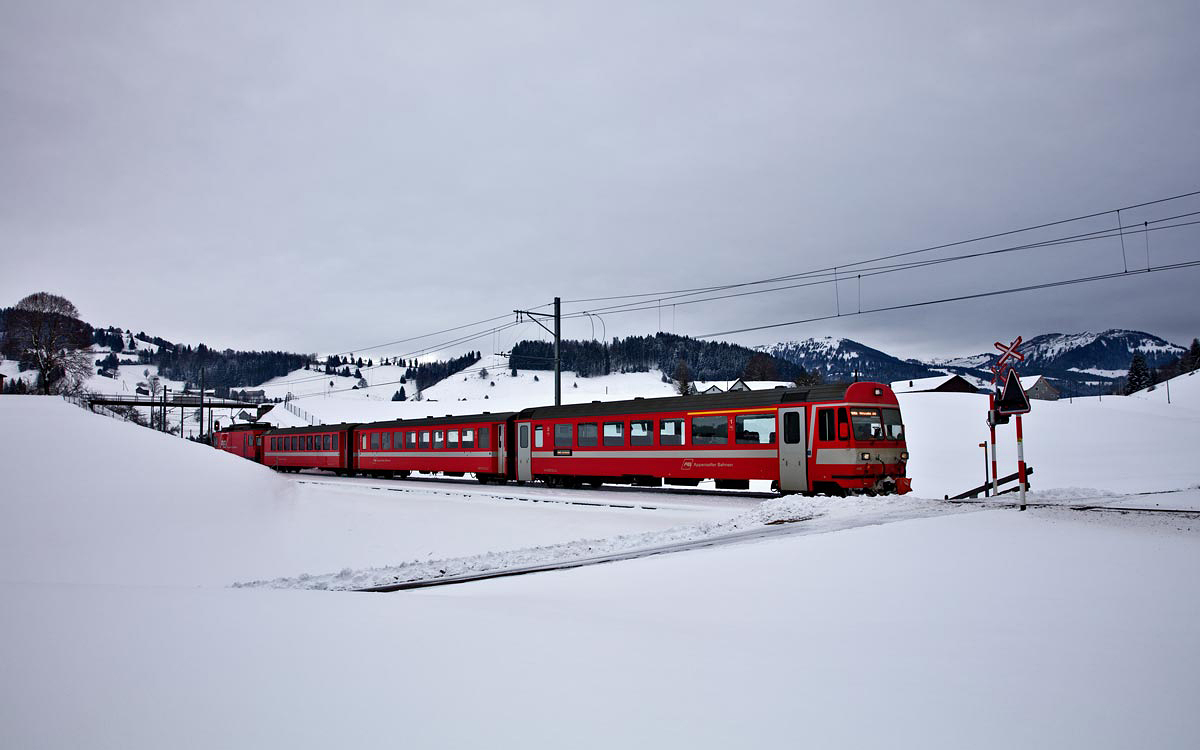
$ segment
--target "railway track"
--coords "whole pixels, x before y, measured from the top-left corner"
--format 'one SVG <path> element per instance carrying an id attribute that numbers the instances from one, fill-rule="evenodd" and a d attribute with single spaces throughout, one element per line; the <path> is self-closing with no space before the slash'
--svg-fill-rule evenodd
<path id="1" fill-rule="evenodd" d="M 1141 513 L 1172 514 L 1187 517 L 1200 517 L 1200 508 L 1162 507 L 1116 505 L 1136 497 L 1149 497 L 1178 494 L 1194 490 L 1194 487 L 1185 489 L 1152 491 L 1115 496 L 1109 495 L 1086 498 L 1061 503 L 1039 502 L 1027 502 L 1026 507 L 1044 509 L 1064 509 L 1083 512 Z M 954 505 L 1004 509 L 1019 508 L 1021 503 L 1015 501 L 1001 502 L 986 500 L 959 499 L 946 501 Z"/>
<path id="2" fill-rule="evenodd" d="M 931 501 L 929 506 L 917 509 L 910 507 L 838 520 L 823 518 L 814 526 L 814 516 L 803 517 L 781 524 L 733 532 L 723 535 L 511 567 L 380 584 L 351 590 L 361 592 L 385 593 L 453 585 L 544 572 L 557 571 L 686 551 L 799 535 L 818 534 L 956 512 L 976 510 L 1016 509 L 1019 503 L 987 500 L 958 500 L 954 501 Z M 496 491 L 439 479 L 371 480 L 312 476 L 296 480 L 303 484 L 349 487 L 378 491 L 526 502 L 644 510 L 681 509 L 670 500 L 686 494 L 689 499 L 737 500 L 747 505 L 779 496 L 773 493 L 732 493 L 661 490 L 646 488 L 607 487 L 602 490 L 578 490 L 566 492 L 538 487 L 518 487 Z M 1029 508 L 1070 510 L 1078 512 L 1172 514 L 1190 518 L 1200 518 L 1200 508 L 1127 507 L 1112 504 L 1135 497 L 1172 494 L 1180 490 L 1085 498 L 1065 503 L 1036 502 L 1026 503 Z M 623 501 L 618 496 L 630 493 L 663 495 L 664 504 L 640 498 Z M 712 505 L 691 505 L 692 508 L 712 508 Z M 602 495 L 616 496 L 609 500 Z"/>
<path id="3" fill-rule="evenodd" d="M 910 507 L 878 513 L 835 519 L 819 516 L 807 516 L 765 526 L 725 534 L 644 547 L 616 551 L 590 556 L 564 559 L 513 567 L 381 584 L 351 590 L 361 592 L 385 593 L 459 584 L 534 573 L 557 571 L 686 551 L 794 536 L 822 534 L 958 512 L 970 512 L 969 508 L 953 509 L 932 503 L 919 509 Z"/>
<path id="4" fill-rule="evenodd" d="M 779 497 L 777 493 L 763 492 L 708 490 L 682 490 L 674 488 L 646 488 L 611 486 L 581 490 L 565 490 L 536 486 L 504 485 L 496 489 L 467 480 L 449 480 L 434 478 L 413 478 L 386 480 L 301 474 L 298 483 L 321 486 L 352 487 L 372 490 L 414 494 L 446 496 L 607 508 L 645 510 L 727 507 L 752 507 L 760 501 Z"/>

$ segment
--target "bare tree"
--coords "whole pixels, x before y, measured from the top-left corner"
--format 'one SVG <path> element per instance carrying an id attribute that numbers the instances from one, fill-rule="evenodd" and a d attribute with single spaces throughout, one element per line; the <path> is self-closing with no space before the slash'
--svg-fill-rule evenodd
<path id="1" fill-rule="evenodd" d="M 78 309 L 66 298 L 45 292 L 39 292 L 28 296 L 18 302 L 8 316 L 6 350 L 16 355 L 21 362 L 39 373 L 38 388 L 44 394 L 74 391 L 92 374 L 90 357 L 85 350 L 91 343 L 86 324 L 79 320 Z"/>

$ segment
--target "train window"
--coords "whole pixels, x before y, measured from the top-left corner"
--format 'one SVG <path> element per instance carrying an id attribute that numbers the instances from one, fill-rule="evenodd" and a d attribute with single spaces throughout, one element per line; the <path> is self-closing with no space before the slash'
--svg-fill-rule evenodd
<path id="1" fill-rule="evenodd" d="M 838 439 L 843 441 L 849 439 L 849 421 L 847 415 L 847 410 L 844 408 L 838 408 Z"/>
<path id="2" fill-rule="evenodd" d="M 556 424 L 554 427 L 554 447 L 569 448 L 573 447 L 573 441 L 574 425 L 570 424 Z"/>
<path id="3" fill-rule="evenodd" d="M 459 449 L 459 430 L 449 430 L 447 433 L 447 448 L 452 449 Z"/>
<path id="4" fill-rule="evenodd" d="M 486 427 L 481 427 L 478 432 L 478 447 L 483 450 L 490 450 L 491 446 L 489 441 L 490 435 L 490 430 Z"/>
<path id="5" fill-rule="evenodd" d="M 403 445 L 404 435 L 403 431 L 396 431 L 393 436 L 393 449 L 397 451 L 401 450 Z"/>
<path id="6" fill-rule="evenodd" d="M 421 431 L 419 437 L 419 447 L 421 450 L 425 450 L 429 449 L 430 445 L 430 433 L 427 429 L 426 431 Z"/>
<path id="7" fill-rule="evenodd" d="M 299 436 L 292 436 L 290 439 L 290 450 L 295 451 L 299 450 Z"/>
<path id="8" fill-rule="evenodd" d="M 380 448 L 380 433 L 376 432 L 370 432 L 370 450 L 374 451 L 378 451 Z"/>
<path id="9" fill-rule="evenodd" d="M 832 409 L 821 409 L 819 412 L 819 427 L 818 436 L 820 441 L 832 441 L 836 439 L 835 422 L 835 411 Z"/>
<path id="10" fill-rule="evenodd" d="M 904 428 L 901 419 L 901 415 L 899 409 L 883 409 L 882 412 L 886 438 L 890 440 L 904 440 Z"/>
<path id="11" fill-rule="evenodd" d="M 603 442 L 604 446 L 613 447 L 624 447 L 624 424 L 620 422 L 610 422 L 603 425 Z"/>
<path id="12" fill-rule="evenodd" d="M 653 445 L 653 422 L 648 420 L 630 421 L 630 429 L 629 433 L 631 446 L 648 446 Z"/>
<path id="13" fill-rule="evenodd" d="M 473 449 L 475 446 L 475 435 L 473 429 L 462 429 L 462 438 L 461 447 L 465 450 Z"/>
<path id="14" fill-rule="evenodd" d="M 692 444 L 699 445 L 728 444 L 728 418 L 722 414 L 718 416 L 699 416 L 691 418 L 692 434 Z"/>
<path id="15" fill-rule="evenodd" d="M 381 450 L 386 451 L 391 451 L 391 432 L 383 432 L 381 438 Z"/>
<path id="16" fill-rule="evenodd" d="M 598 445 L 599 441 L 599 427 L 597 423 L 580 423 L 578 431 L 578 445 L 581 447 L 593 447 Z"/>
<path id="17" fill-rule="evenodd" d="M 544 446 L 544 429 L 542 425 L 537 425 L 534 430 L 534 447 L 541 448 Z"/>
<path id="18" fill-rule="evenodd" d="M 784 415 L 784 442 L 787 444 L 797 444 L 801 442 L 801 427 L 800 414 L 797 412 L 786 412 Z"/>
<path id="19" fill-rule="evenodd" d="M 323 447 L 322 449 L 326 451 L 331 450 L 331 435 L 324 435 L 322 439 Z"/>
<path id="20" fill-rule="evenodd" d="M 529 434 L 528 425 L 523 424 L 519 426 L 519 435 L 518 439 L 520 448 L 524 449 L 529 447 Z"/>
<path id="21" fill-rule="evenodd" d="M 444 431 L 440 430 L 435 430 L 433 433 L 433 448 L 439 450 L 444 447 Z"/>
<path id="22" fill-rule="evenodd" d="M 360 449 L 364 451 L 367 450 L 368 440 L 368 436 L 364 433 L 361 439 L 362 445 Z"/>
<path id="23" fill-rule="evenodd" d="M 417 431 L 405 432 L 405 446 L 407 450 L 415 450 L 417 446 Z"/>
<path id="24" fill-rule="evenodd" d="M 333 434 L 332 437 L 332 441 L 331 450 L 338 450 L 339 446 L 338 445 L 338 434 Z"/>
<path id="25" fill-rule="evenodd" d="M 684 445 L 683 432 L 684 428 L 682 419 L 665 419 L 660 421 L 659 438 L 659 444 L 664 446 L 669 445 Z"/>
<path id="26" fill-rule="evenodd" d="M 737 415 L 735 421 L 735 443 L 740 444 L 773 444 L 775 440 L 775 433 L 776 427 L 774 414 L 748 414 L 746 415 Z"/>
<path id="27" fill-rule="evenodd" d="M 883 424 L 878 409 L 852 408 L 850 413 L 854 434 L 856 440 L 869 440 L 882 439 L 884 435 Z"/>

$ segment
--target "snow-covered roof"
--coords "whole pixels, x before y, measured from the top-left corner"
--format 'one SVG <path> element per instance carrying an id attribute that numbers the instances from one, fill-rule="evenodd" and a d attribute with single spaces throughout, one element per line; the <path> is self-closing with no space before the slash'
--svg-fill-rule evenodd
<path id="1" fill-rule="evenodd" d="M 740 383 L 751 391 L 770 390 L 779 387 L 794 387 L 794 383 L 787 381 L 746 381 L 739 378 L 734 380 L 712 381 L 693 381 L 693 385 L 699 393 L 705 392 L 714 385 L 722 392 L 728 392 L 733 385 Z"/>
<path id="2" fill-rule="evenodd" d="M 959 376 L 953 374 L 917 379 L 898 381 L 890 383 L 892 390 L 896 393 L 900 393 L 921 392 L 934 390 Z"/>

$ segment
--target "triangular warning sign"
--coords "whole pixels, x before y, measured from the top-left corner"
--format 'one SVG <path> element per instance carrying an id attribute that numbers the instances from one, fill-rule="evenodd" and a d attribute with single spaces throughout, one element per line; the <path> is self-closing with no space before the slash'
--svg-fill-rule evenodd
<path id="1" fill-rule="evenodd" d="M 1020 383 L 1019 378 L 1015 370 L 1010 370 L 1001 395 L 996 407 L 997 412 L 1002 415 L 1009 414 L 1023 414 L 1031 411 L 1030 402 Z"/>

